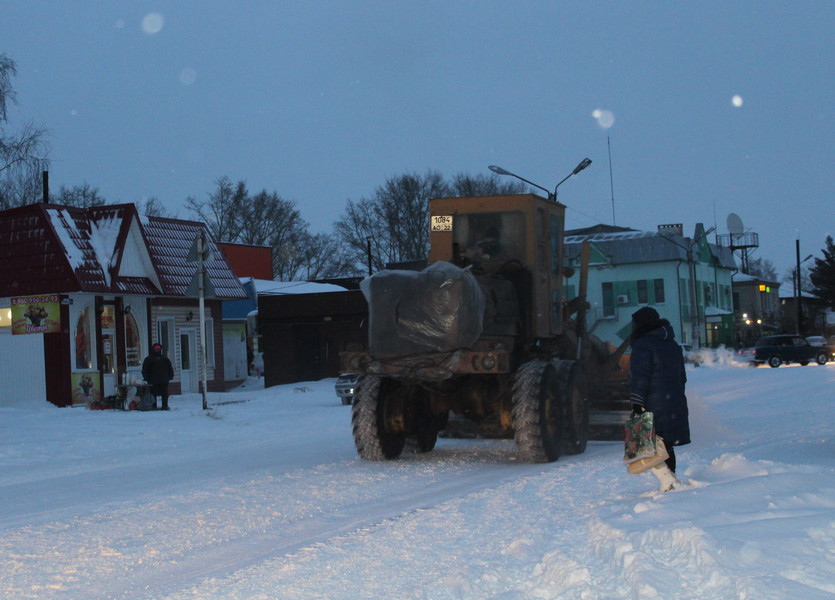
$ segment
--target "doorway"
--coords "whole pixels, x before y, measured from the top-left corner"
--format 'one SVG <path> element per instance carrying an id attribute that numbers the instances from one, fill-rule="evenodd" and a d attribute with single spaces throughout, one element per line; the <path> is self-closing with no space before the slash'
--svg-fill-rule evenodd
<path id="1" fill-rule="evenodd" d="M 196 359 L 197 355 L 196 348 L 196 331 L 193 329 L 180 329 L 180 360 L 181 382 L 181 393 L 194 393 L 199 391 L 199 380 L 198 365 Z"/>

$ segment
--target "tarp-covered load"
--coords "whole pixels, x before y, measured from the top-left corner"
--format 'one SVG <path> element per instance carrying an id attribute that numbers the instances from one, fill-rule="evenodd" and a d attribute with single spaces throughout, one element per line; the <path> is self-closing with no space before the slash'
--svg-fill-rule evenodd
<path id="1" fill-rule="evenodd" d="M 420 272 L 396 270 L 382 271 L 362 281 L 361 288 L 370 308 L 369 335 L 370 352 L 372 356 L 400 356 L 424 352 L 446 352 L 471 346 L 482 333 L 485 298 L 475 277 L 470 273 L 448 262 L 436 262 Z"/>

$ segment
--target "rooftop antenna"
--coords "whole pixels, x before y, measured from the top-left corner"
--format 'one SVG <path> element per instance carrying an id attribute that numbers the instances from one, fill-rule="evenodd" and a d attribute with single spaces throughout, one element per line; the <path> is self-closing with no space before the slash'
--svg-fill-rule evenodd
<path id="1" fill-rule="evenodd" d="M 613 187 L 613 175 L 612 166 L 611 151 L 610 138 L 608 132 L 607 137 L 608 157 L 609 161 L 610 183 L 611 197 L 613 220 L 613 226 L 617 225 L 616 224 L 615 217 L 615 203 Z"/>
<path id="2" fill-rule="evenodd" d="M 741 270 L 743 274 L 748 274 L 749 269 L 748 252 L 748 248 L 759 248 L 758 238 L 758 234 L 751 232 L 745 232 L 742 220 L 736 213 L 730 213 L 727 218 L 727 225 L 729 233 L 716 236 L 716 241 L 718 245 L 730 248 L 732 252 L 740 250 Z"/>

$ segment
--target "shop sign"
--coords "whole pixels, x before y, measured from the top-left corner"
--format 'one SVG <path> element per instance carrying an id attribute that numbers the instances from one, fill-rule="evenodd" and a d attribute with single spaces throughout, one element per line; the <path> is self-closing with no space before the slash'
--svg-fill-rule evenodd
<path id="1" fill-rule="evenodd" d="M 61 331 L 60 310 L 60 300 L 58 294 L 47 294 L 43 295 L 16 297 L 11 297 L 12 327 L 12 333 L 16 335 L 44 333 L 55 333 Z"/>

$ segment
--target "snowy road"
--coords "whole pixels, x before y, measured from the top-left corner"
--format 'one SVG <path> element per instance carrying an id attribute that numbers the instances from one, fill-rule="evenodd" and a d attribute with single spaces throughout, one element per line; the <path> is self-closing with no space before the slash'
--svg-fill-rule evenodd
<path id="1" fill-rule="evenodd" d="M 0 410 L 0 503 L 0 599 L 211 599 L 412 598 L 416 599 L 667 598 L 832 598 L 835 593 L 835 444 L 832 394 L 835 366 L 772 369 L 702 368 L 689 371 L 694 444 L 679 452 L 687 485 L 672 494 L 656 495 L 649 476 L 628 476 L 620 461 L 621 443 L 591 442 L 586 453 L 546 465 L 517 464 L 512 441 L 440 440 L 436 451 L 381 464 L 358 461 L 351 441 L 349 412 L 333 394 L 332 381 L 267 389 L 240 390 L 211 400 L 244 402 L 219 406 L 208 416 L 199 409 L 199 398 L 175 398 L 171 413 L 130 413 L 22 407 Z"/>

